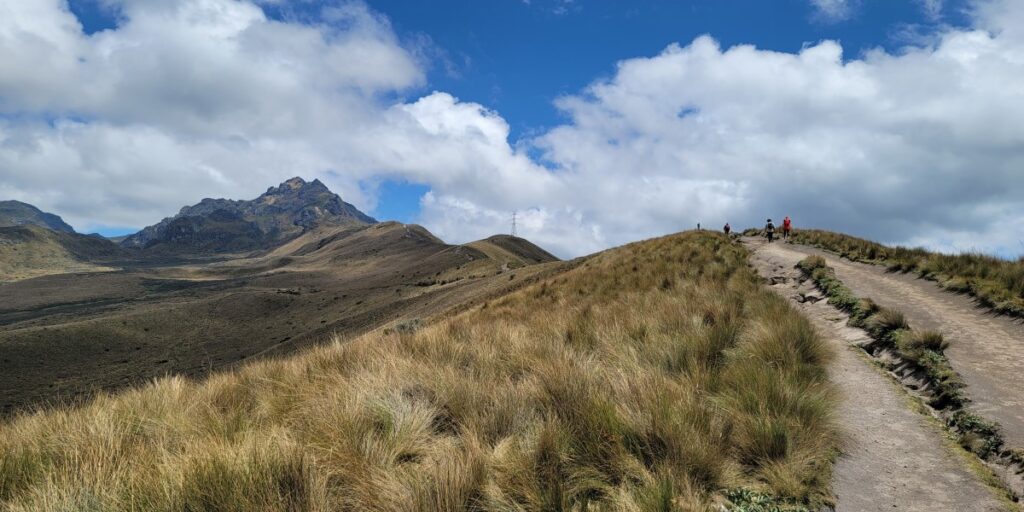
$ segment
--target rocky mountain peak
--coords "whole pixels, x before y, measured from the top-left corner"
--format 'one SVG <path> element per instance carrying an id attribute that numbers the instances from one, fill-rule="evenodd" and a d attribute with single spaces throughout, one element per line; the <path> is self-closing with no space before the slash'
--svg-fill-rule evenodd
<path id="1" fill-rule="evenodd" d="M 144 248 L 159 245 L 173 246 L 175 251 L 192 250 L 203 252 L 223 252 L 267 248 L 295 237 L 306 231 L 323 225 L 358 224 L 371 224 L 377 221 L 344 201 L 317 179 L 309 183 L 300 177 L 295 177 L 268 189 L 264 194 L 252 200 L 204 199 L 197 204 L 183 207 L 178 214 L 125 239 L 122 244 L 128 247 Z"/>

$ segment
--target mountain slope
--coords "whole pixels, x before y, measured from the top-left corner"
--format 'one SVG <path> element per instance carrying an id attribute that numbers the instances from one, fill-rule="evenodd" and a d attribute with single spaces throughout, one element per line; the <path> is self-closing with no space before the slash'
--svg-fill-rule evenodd
<path id="1" fill-rule="evenodd" d="M 241 252 L 270 248 L 300 235 L 304 232 L 321 226 L 359 225 L 372 224 L 377 222 L 340 198 L 318 180 L 307 182 L 297 177 L 269 189 L 255 200 L 204 199 L 196 205 L 183 207 L 177 214 L 124 239 L 121 243 L 123 247 L 155 251 L 209 253 Z"/>
<path id="2" fill-rule="evenodd" d="M 171 377 L 122 395 L 101 397 L 82 408 L 23 417 L 0 427 L 0 508 L 45 511 L 75 509 L 85 498 L 94 509 L 119 510 L 142 504 L 149 510 L 718 510 L 730 500 L 743 509 L 818 510 L 827 502 L 831 455 L 836 446 L 837 427 L 830 419 L 835 395 L 824 370 L 831 355 L 808 322 L 758 282 L 742 247 L 715 233 L 691 233 L 633 244 L 565 265 L 536 283 L 458 314 L 441 315 L 421 328 L 411 322 L 322 345 L 293 357 L 260 362 L 199 382 Z M 396 226 L 379 230 L 410 244 L 428 246 L 429 241 Z M 490 283 L 510 282 L 504 274 L 490 278 Z"/>
<path id="3" fill-rule="evenodd" d="M 123 256 L 123 250 L 115 244 L 103 238 L 78 234 L 71 232 L 55 231 L 34 225 L 20 225 L 22 226 L 0 227 L 0 282 L 11 281 L 67 272 L 86 272 L 112 270 L 105 263 Z"/>
<path id="4" fill-rule="evenodd" d="M 116 389 L 170 373 L 199 377 L 255 357 L 283 356 L 336 335 L 356 336 L 404 318 L 423 318 L 452 307 L 463 307 L 523 285 L 542 274 L 556 270 L 562 263 L 520 266 L 514 273 L 502 271 L 504 261 L 493 260 L 479 250 L 445 243 L 421 227 L 390 222 L 380 224 L 318 227 L 261 256 L 175 266 L 129 265 L 122 272 L 56 275 L 0 285 L 0 363 L 0 416 L 38 405 L 57 396 L 78 399 L 89 396 L 98 389 Z"/>
<path id="5" fill-rule="evenodd" d="M 504 235 L 496 235 L 488 238 L 467 244 L 469 246 L 481 250 L 493 258 L 509 261 L 512 267 L 519 266 L 526 264 L 556 261 L 559 259 L 526 239 Z"/>
<path id="6" fill-rule="evenodd" d="M 0 201 L 0 227 L 31 225 L 43 227 L 56 231 L 68 233 L 75 233 L 74 229 L 55 214 L 44 212 L 32 205 L 18 201 Z"/>

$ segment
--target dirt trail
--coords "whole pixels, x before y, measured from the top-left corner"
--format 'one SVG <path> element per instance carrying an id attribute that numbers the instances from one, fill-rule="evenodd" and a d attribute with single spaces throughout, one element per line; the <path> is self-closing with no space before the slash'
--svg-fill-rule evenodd
<path id="1" fill-rule="evenodd" d="M 971 409 L 982 416 L 1000 422 L 1007 445 L 1014 448 L 1024 448 L 1024 324 L 989 312 L 979 307 L 969 296 L 943 291 L 936 283 L 905 274 L 888 272 L 880 266 L 851 262 L 816 249 L 788 244 L 772 244 L 770 252 L 794 263 L 808 254 L 820 254 L 826 257 L 840 279 L 858 296 L 871 298 L 881 305 L 903 311 L 913 328 L 940 330 L 951 344 L 946 353 L 953 367 L 963 378 L 967 385 L 966 394 L 972 400 Z"/>
<path id="2" fill-rule="evenodd" d="M 836 347 L 836 359 L 830 371 L 833 380 L 844 393 L 837 414 L 844 431 L 845 445 L 835 467 L 833 487 L 837 497 L 837 511 L 987 511 L 1014 510 L 968 468 L 967 457 L 947 439 L 941 427 L 924 416 L 911 410 L 910 398 L 890 379 L 870 363 L 856 345 L 869 340 L 863 331 L 845 326 L 847 317 L 824 301 L 799 303 L 796 299 L 800 293 L 817 293 L 810 282 L 801 283 L 799 271 L 793 269 L 800 253 L 754 242 L 750 244 L 755 251 L 752 262 L 760 274 L 775 283 L 771 288 L 792 301 Z"/>

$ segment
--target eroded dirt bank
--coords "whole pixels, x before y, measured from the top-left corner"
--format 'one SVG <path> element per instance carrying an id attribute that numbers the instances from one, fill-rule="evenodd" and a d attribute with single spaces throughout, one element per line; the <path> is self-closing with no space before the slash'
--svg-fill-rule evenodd
<path id="1" fill-rule="evenodd" d="M 981 416 L 999 422 L 1007 445 L 1011 448 L 1024 448 L 1024 324 L 1010 318 L 996 315 L 977 306 L 971 297 L 942 290 L 934 282 L 899 273 L 888 272 L 883 267 L 852 262 L 816 249 L 791 244 L 772 244 L 771 253 L 794 263 L 809 254 L 819 254 L 827 257 L 838 278 L 858 296 L 871 298 L 880 305 L 902 311 L 913 328 L 939 330 L 951 344 L 945 352 L 953 367 L 963 378 L 967 385 L 966 394 L 971 400 L 971 409 Z"/>
<path id="2" fill-rule="evenodd" d="M 804 255 L 778 243 L 770 245 L 754 242 L 749 244 L 754 251 L 752 261 L 759 273 L 773 283 L 772 288 L 792 301 L 837 348 L 831 376 L 844 393 L 837 413 L 846 438 L 846 443 L 835 467 L 834 488 L 837 498 L 837 511 L 946 511 L 961 510 L 982 511 L 1015 510 L 996 491 L 985 484 L 979 475 L 969 469 L 968 458 L 949 441 L 941 427 L 913 410 L 910 398 L 889 378 L 869 362 L 857 345 L 869 341 L 864 331 L 846 326 L 846 315 L 827 304 L 809 281 L 801 283 L 799 270 L 792 268 Z M 812 298 L 801 302 L 801 293 Z"/>

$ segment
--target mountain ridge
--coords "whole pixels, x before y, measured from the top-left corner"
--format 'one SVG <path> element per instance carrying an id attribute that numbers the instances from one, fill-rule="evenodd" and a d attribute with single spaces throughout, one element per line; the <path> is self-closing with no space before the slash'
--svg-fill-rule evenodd
<path id="1" fill-rule="evenodd" d="M 265 193 L 252 200 L 243 200 L 204 198 L 198 203 L 182 207 L 177 214 L 145 228 L 121 241 L 122 247 L 133 249 L 160 249 L 172 252 L 188 252 L 211 253 L 238 252 L 272 248 L 317 227 L 335 225 L 362 225 L 377 224 L 376 220 L 344 201 L 317 179 L 307 182 L 300 177 L 294 177 L 275 187 L 269 187 Z"/>
<path id="2" fill-rule="evenodd" d="M 55 230 L 42 226 L 31 224 L 0 227 L 0 283 L 53 274 L 113 270 L 114 263 L 125 256 L 123 248 L 101 237 Z"/>
<path id="3" fill-rule="evenodd" d="M 15 200 L 0 201 L 0 227 L 9 227 L 29 225 L 34 225 L 60 232 L 71 233 L 76 233 L 73 227 L 69 225 L 58 215 L 43 211 L 37 207 L 30 204 Z"/>

